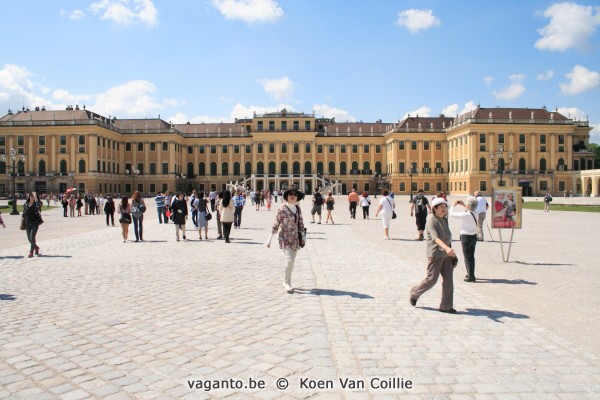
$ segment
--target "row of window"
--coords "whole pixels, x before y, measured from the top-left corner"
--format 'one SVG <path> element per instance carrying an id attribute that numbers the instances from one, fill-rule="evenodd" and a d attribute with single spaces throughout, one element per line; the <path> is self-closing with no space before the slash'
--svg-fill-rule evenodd
<path id="1" fill-rule="evenodd" d="M 280 121 L 280 131 L 288 131 L 288 126 L 287 121 Z M 300 125 L 300 121 L 292 121 L 292 131 L 299 131 Z M 268 131 L 275 131 L 276 127 L 275 121 L 268 121 Z M 257 121 L 257 131 L 264 131 L 264 121 Z M 304 121 L 304 131 L 311 131 L 311 125 L 310 121 Z"/>
<path id="2" fill-rule="evenodd" d="M 294 162 L 292 165 L 291 174 L 311 174 L 315 173 L 321 175 L 327 174 L 332 175 L 345 175 L 349 174 L 354 175 L 381 173 L 381 162 L 375 162 L 375 171 L 371 170 L 371 163 L 365 162 L 361 165 L 357 162 L 352 162 L 349 170 L 346 162 L 341 162 L 337 167 L 335 162 L 329 162 L 327 171 L 325 171 L 323 162 L 317 162 L 316 166 L 316 170 L 313 170 L 312 163 L 308 161 L 304 163 L 304 169 L 301 169 L 301 162 Z M 269 162 L 266 169 L 264 162 L 257 162 L 255 171 L 253 171 L 252 162 L 246 162 L 244 166 L 244 175 L 249 177 L 252 173 L 261 174 L 290 174 L 288 163 L 284 161 L 280 163 L 278 168 L 276 162 Z M 215 161 L 209 164 L 210 171 L 210 175 L 214 176 L 219 175 L 228 175 L 241 176 L 241 164 L 238 162 L 233 163 L 233 168 L 230 172 L 229 163 L 225 162 L 222 163 L 220 173 L 218 171 L 218 165 Z M 197 174 L 201 176 L 206 175 L 206 164 L 202 162 L 198 164 L 198 169 L 195 171 L 195 165 L 191 162 L 187 164 L 187 176 L 193 176 Z"/>
<path id="3" fill-rule="evenodd" d="M 60 135 L 59 140 L 60 146 L 67 146 L 67 135 Z M 46 136 L 40 135 L 38 138 L 38 146 L 46 146 Z M 86 141 L 86 135 L 78 135 L 79 145 L 85 145 Z M 17 146 L 24 146 L 24 136 L 17 136 Z M 0 136 L 0 147 L 6 146 L 6 136 Z M 99 139 L 98 143 L 100 143 L 100 137 Z"/>
<path id="4" fill-rule="evenodd" d="M 403 141 L 398 141 L 398 149 L 401 150 L 406 150 L 407 146 L 408 142 L 411 150 L 418 150 L 418 141 L 405 141 L 401 140 Z M 430 150 L 430 141 L 423 141 L 423 150 L 426 151 Z M 440 141 L 436 141 L 435 144 L 435 150 L 442 150 L 442 142 Z M 390 143 L 388 146 L 388 151 L 390 151 L 392 146 Z"/>

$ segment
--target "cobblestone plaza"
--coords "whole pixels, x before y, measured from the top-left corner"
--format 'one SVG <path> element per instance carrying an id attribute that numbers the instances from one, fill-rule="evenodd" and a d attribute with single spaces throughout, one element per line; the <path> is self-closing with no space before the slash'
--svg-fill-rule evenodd
<path id="1" fill-rule="evenodd" d="M 0 398 L 13 399 L 191 399 L 214 398 L 247 399 L 311 398 L 324 399 L 600 399 L 599 288 L 598 258 L 593 252 L 600 213 L 523 211 L 523 229 L 515 232 L 509 263 L 502 263 L 497 229 L 476 247 L 478 284 L 462 282 L 464 271 L 457 221 L 451 221 L 454 243 L 461 260 L 455 272 L 454 316 L 438 312 L 441 284 L 423 296 L 415 308 L 408 303 L 409 288 L 423 278 L 426 264 L 424 243 L 415 241 L 416 227 L 409 215 L 408 196 L 396 196 L 398 218 L 392 222 L 389 241 L 382 241 L 381 219 L 350 219 L 345 198 L 339 197 L 334 211 L 335 225 L 310 224 L 309 201 L 303 201 L 303 213 L 308 232 L 307 246 L 299 252 L 293 276 L 294 294 L 286 294 L 282 288 L 284 257 L 274 244 L 270 250 L 265 245 L 276 211 L 244 209 L 241 229 L 232 231 L 232 245 L 216 239 L 216 225 L 211 221 L 208 240 L 199 241 L 189 220 L 186 241 L 176 242 L 174 225 L 159 225 L 152 200 L 144 220 L 145 242 L 122 242 L 119 228 L 107 227 L 103 215 L 63 219 L 60 207 L 46 211 L 37 241 L 44 256 L 28 259 L 25 233 L 18 230 L 18 218 L 2 213 L 8 229 L 1 230 L 0 259 Z M 373 216 L 378 198 L 370 209 Z"/>

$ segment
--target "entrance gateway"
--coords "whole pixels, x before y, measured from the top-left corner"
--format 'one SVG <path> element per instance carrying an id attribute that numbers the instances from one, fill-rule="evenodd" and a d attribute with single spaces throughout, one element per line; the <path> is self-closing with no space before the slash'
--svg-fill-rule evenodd
<path id="1" fill-rule="evenodd" d="M 519 179 L 519 186 L 521 187 L 522 191 L 522 196 L 532 196 L 533 194 L 533 189 L 531 185 L 533 181 L 529 180 L 525 180 L 521 179 L 520 181 Z"/>

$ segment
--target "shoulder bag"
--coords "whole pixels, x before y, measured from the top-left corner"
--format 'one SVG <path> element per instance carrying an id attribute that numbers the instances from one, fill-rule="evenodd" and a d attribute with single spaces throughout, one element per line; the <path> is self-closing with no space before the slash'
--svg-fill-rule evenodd
<path id="1" fill-rule="evenodd" d="M 386 197 L 386 199 L 390 205 L 390 206 L 392 209 L 392 219 L 396 219 L 397 217 L 397 216 L 390 201 L 388 200 L 390 199 Z"/>

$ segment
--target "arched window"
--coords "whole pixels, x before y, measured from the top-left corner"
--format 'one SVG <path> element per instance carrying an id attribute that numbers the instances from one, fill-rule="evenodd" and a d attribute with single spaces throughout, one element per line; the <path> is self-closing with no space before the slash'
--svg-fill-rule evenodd
<path id="1" fill-rule="evenodd" d="M 204 162 L 200 162 L 199 165 L 199 175 L 203 176 L 206 175 L 205 164 Z"/>
<path id="2" fill-rule="evenodd" d="M 540 161 L 540 171 L 546 171 L 547 167 L 546 163 L 546 159 L 545 158 L 541 158 Z"/>
<path id="3" fill-rule="evenodd" d="M 381 173 L 382 169 L 382 165 L 381 162 L 376 162 L 375 165 L 375 173 L 377 174 L 381 174 L 382 172 Z"/>
<path id="4" fill-rule="evenodd" d="M 61 160 L 60 163 L 60 173 L 62 174 L 66 174 L 67 172 L 67 164 L 66 160 Z"/>
<path id="5" fill-rule="evenodd" d="M 233 168 L 233 173 L 235 176 L 239 176 L 240 174 L 240 164 L 239 162 L 235 162 Z"/>
<path id="6" fill-rule="evenodd" d="M 322 162 L 319 161 L 317 164 L 317 174 L 319 175 L 323 175 L 324 173 L 323 167 L 324 167 Z"/>
<path id="7" fill-rule="evenodd" d="M 217 175 L 217 164 L 216 162 L 212 162 L 210 165 L 210 175 L 215 176 Z"/>
<path id="8" fill-rule="evenodd" d="M 222 165 L 222 175 L 227 176 L 229 175 L 228 164 L 227 162 L 223 162 Z"/>
<path id="9" fill-rule="evenodd" d="M 352 163 L 351 174 L 355 174 L 358 173 L 358 163 L 357 161 L 353 161 Z"/>
<path id="10" fill-rule="evenodd" d="M 193 171 L 194 166 L 192 162 L 189 162 L 187 165 L 187 176 L 189 177 L 193 175 L 194 173 L 194 169 Z"/>
<path id="11" fill-rule="evenodd" d="M 300 163 L 298 162 L 294 162 L 293 165 L 293 174 L 300 174 Z"/>
<path id="12" fill-rule="evenodd" d="M 262 162 L 258 162 L 257 165 L 257 174 L 264 174 L 264 163 Z"/>
<path id="13" fill-rule="evenodd" d="M 524 158 L 520 158 L 519 161 L 519 171 L 526 171 L 526 160 Z"/>
<path id="14" fill-rule="evenodd" d="M 281 168 L 280 173 L 286 175 L 289 173 L 288 170 L 288 165 L 285 161 L 281 163 Z"/>
<path id="15" fill-rule="evenodd" d="M 269 172 L 267 173 L 272 174 L 276 174 L 276 163 L 274 162 L 269 162 L 269 168 L 268 166 Z"/>
<path id="16" fill-rule="evenodd" d="M 328 173 L 331 175 L 335 175 L 335 162 L 331 161 L 328 166 Z"/>
<path id="17" fill-rule="evenodd" d="M 38 164 L 38 174 L 41 175 L 45 175 L 46 173 L 46 164 L 44 160 L 40 160 Z"/>
<path id="18" fill-rule="evenodd" d="M 85 160 L 80 160 L 78 164 L 79 167 L 78 170 L 79 173 L 85 173 L 86 171 L 86 165 Z"/>
<path id="19" fill-rule="evenodd" d="M 364 172 L 364 174 L 368 174 L 372 173 L 370 171 L 370 163 L 368 162 L 364 162 L 363 168 Z"/>
<path id="20" fill-rule="evenodd" d="M 311 162 L 307 161 L 306 163 L 305 161 L 304 174 L 312 174 L 312 166 Z"/>
<path id="21" fill-rule="evenodd" d="M 246 162 L 245 165 L 245 175 L 248 176 L 252 174 L 252 166 L 251 162 Z"/>
<path id="22" fill-rule="evenodd" d="M 345 160 L 340 163 L 340 175 L 347 175 L 347 168 Z"/>
<path id="23" fill-rule="evenodd" d="M 565 170 L 565 166 L 564 168 L 565 162 L 563 158 L 560 158 L 558 161 L 558 168 L 556 168 L 560 171 L 561 171 Z"/>
<path id="24" fill-rule="evenodd" d="M 486 171 L 487 169 L 487 163 L 486 158 L 481 157 L 479 161 L 479 171 Z"/>

